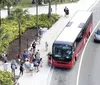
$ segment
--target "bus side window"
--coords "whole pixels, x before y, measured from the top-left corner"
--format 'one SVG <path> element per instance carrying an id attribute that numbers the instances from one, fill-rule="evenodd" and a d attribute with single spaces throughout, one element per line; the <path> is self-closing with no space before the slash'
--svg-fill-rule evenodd
<path id="1" fill-rule="evenodd" d="M 80 42 L 83 36 L 83 35 L 82 31 L 78 36 L 76 40 L 76 42 Z"/>

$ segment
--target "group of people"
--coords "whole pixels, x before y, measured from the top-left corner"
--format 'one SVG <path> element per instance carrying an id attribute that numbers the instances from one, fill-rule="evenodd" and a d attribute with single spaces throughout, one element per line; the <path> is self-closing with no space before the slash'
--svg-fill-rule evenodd
<path id="1" fill-rule="evenodd" d="M 36 44 L 35 40 L 32 44 L 32 48 L 31 46 L 30 50 L 26 51 L 28 50 L 24 50 L 22 54 L 21 52 L 21 55 L 17 54 L 16 56 L 17 60 L 17 64 L 18 62 L 20 66 L 19 71 L 20 69 L 20 74 L 24 75 L 23 74 L 23 72 L 26 67 L 29 71 L 33 71 L 34 67 L 38 73 L 39 71 L 39 66 L 42 67 L 42 62 L 43 64 L 42 59 L 43 58 L 41 58 L 39 49 L 38 48 L 36 52 Z M 8 64 L 7 61 L 8 61 L 6 52 L 4 52 L 3 54 L 2 52 L 2 56 L 4 63 L 4 69 L 6 72 L 8 68 Z M 15 60 L 12 60 L 11 63 L 11 67 L 13 73 L 17 68 L 17 65 Z M 48 44 L 49 43 L 45 42 L 45 49 L 47 52 L 48 48 Z"/>
<path id="2" fill-rule="evenodd" d="M 35 52 L 35 54 L 33 54 L 34 51 L 32 51 L 32 47 L 31 50 L 29 51 L 29 54 L 28 54 L 24 51 L 24 53 L 23 53 L 24 62 L 20 62 L 20 74 L 22 74 L 23 75 L 23 71 L 24 71 L 24 69 L 26 69 L 26 71 L 28 70 L 28 71 L 30 71 L 30 72 L 33 71 L 34 67 L 37 72 L 39 72 L 39 66 L 41 66 L 42 67 L 42 58 L 40 57 L 40 52 L 39 52 L 39 49 Z M 24 67 L 26 67 L 24 68 Z M 24 66 L 23 66 L 24 65 Z"/>
<path id="3" fill-rule="evenodd" d="M 18 60 L 20 60 L 20 74 L 24 75 L 23 74 L 24 68 L 25 66 L 25 69 L 29 71 L 33 71 L 34 67 L 36 71 L 39 72 L 39 67 L 42 67 L 42 62 L 43 64 L 42 59 L 43 58 L 41 58 L 39 49 L 38 48 L 36 52 L 36 44 L 35 40 L 32 44 L 32 46 L 28 52 L 25 50 L 23 52 L 22 57 L 18 57 Z"/>

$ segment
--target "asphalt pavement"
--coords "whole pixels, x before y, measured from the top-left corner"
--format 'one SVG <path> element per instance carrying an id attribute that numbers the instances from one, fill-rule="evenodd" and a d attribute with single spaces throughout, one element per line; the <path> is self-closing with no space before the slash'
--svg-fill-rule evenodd
<path id="1" fill-rule="evenodd" d="M 48 85 L 48 82 L 50 82 L 48 77 L 51 70 L 51 68 L 52 67 L 48 66 L 47 61 L 47 56 L 46 56 L 48 52 L 51 52 L 52 44 L 53 42 L 61 31 L 71 18 L 76 11 L 79 10 L 87 10 L 98 0 L 80 0 L 79 2 L 75 3 L 67 4 L 57 5 L 57 9 L 55 6 L 55 5 L 50 6 L 52 7 L 52 13 L 56 13 L 62 16 L 61 17 L 43 36 L 40 42 L 40 44 L 37 44 L 36 49 L 39 49 L 40 51 L 41 56 L 43 59 L 43 67 L 38 68 L 41 70 L 38 72 L 37 73 L 34 69 L 33 71 L 33 75 L 29 74 L 31 73 L 24 72 L 24 75 L 20 77 L 17 83 L 19 83 L 19 85 L 42 85 L 40 84 L 44 85 Z M 48 6 L 40 6 L 39 9 L 39 14 L 44 13 L 48 13 Z M 24 9 L 28 9 L 29 13 L 33 15 L 36 14 L 36 8 L 34 7 L 30 8 L 26 8 Z M 69 16 L 67 17 L 64 16 L 64 12 L 63 10 L 66 5 L 69 9 Z M 2 10 L 1 13 L 1 17 L 4 18 L 7 16 L 7 12 L 6 10 Z M 45 42 L 47 42 L 49 44 L 48 51 L 45 51 Z M 19 73 L 19 65 L 16 71 L 16 75 L 20 74 Z M 0 67 L 0 71 L 2 69 L 3 71 L 3 66 L 1 61 Z M 10 66 L 10 61 L 9 63 L 9 69 L 7 70 L 11 71 Z"/>

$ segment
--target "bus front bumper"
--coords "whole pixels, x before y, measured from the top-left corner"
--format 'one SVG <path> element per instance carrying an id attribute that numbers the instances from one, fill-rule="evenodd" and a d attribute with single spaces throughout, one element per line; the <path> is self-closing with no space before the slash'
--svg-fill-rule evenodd
<path id="1" fill-rule="evenodd" d="M 53 62 L 53 66 L 55 67 L 62 68 L 72 68 L 73 66 L 74 65 L 70 62 L 71 63 L 65 63 Z"/>

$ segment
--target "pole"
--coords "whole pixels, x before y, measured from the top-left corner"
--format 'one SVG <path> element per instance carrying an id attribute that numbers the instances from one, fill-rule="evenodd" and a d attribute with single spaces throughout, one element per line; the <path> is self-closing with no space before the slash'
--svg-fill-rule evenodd
<path id="1" fill-rule="evenodd" d="M 1 27 L 1 6 L 0 8 L 0 29 Z"/>
<path id="2" fill-rule="evenodd" d="M 21 55 L 21 39 L 20 28 L 20 22 L 18 20 L 18 24 L 19 32 L 19 55 Z"/>
<path id="3" fill-rule="evenodd" d="M 28 38 L 27 40 L 27 54 L 28 52 Z"/>
<path id="4" fill-rule="evenodd" d="M 51 0 L 49 0 L 49 9 L 48 16 L 50 19 L 51 15 L 51 10 L 52 12 L 51 5 Z"/>
<path id="5" fill-rule="evenodd" d="M 37 27 L 36 32 L 37 37 L 38 35 L 38 0 L 36 0 L 36 29 Z"/>

